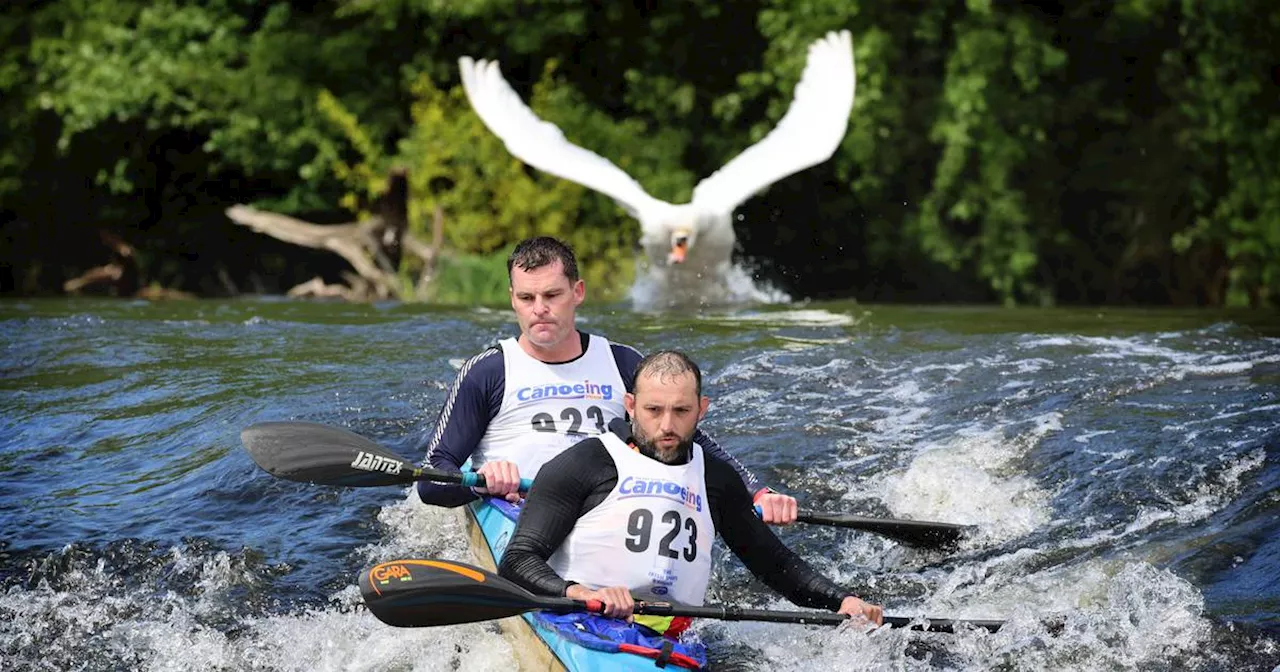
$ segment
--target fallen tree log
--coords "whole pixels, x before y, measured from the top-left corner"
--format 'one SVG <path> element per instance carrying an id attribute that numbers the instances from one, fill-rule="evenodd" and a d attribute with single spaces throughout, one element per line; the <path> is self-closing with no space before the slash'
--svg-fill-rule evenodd
<path id="1" fill-rule="evenodd" d="M 309 281 L 298 285 L 288 290 L 287 296 L 294 298 L 337 298 L 352 302 L 364 301 L 363 286 L 359 291 L 351 286 L 336 283 L 332 284 L 326 284 L 321 277 L 314 277 Z"/>
<path id="2" fill-rule="evenodd" d="M 314 224 L 285 215 L 256 209 L 246 205 L 234 205 L 226 211 L 227 216 L 234 222 L 288 243 L 314 249 L 322 249 L 336 253 L 349 263 L 359 276 L 370 282 L 376 295 L 372 298 L 384 299 L 398 294 L 394 275 L 380 268 L 376 262 L 379 244 L 373 233 L 381 224 L 375 219 L 357 223 L 330 225 Z"/>
<path id="3" fill-rule="evenodd" d="M 101 241 L 110 251 L 111 262 L 88 269 L 78 276 L 64 281 L 62 288 L 65 293 L 76 295 L 86 290 L 105 292 L 124 297 L 130 296 L 150 300 L 175 299 L 194 299 L 195 295 L 180 290 L 164 287 L 154 283 L 144 285 L 134 247 L 117 235 L 105 229 L 99 229 L 98 233 Z"/>
<path id="4" fill-rule="evenodd" d="M 64 292 L 72 294 L 78 293 L 87 286 L 98 285 L 114 285 L 120 281 L 124 275 L 125 269 L 123 264 L 113 262 L 89 269 L 77 277 L 67 280 L 63 284 Z"/>
<path id="5" fill-rule="evenodd" d="M 348 285 L 327 285 L 318 277 L 289 290 L 290 296 L 340 297 L 351 301 L 415 298 L 402 296 L 403 288 L 397 276 L 405 251 L 422 260 L 423 271 L 413 295 L 420 296 L 422 287 L 433 278 L 441 247 L 441 214 L 437 211 L 433 241 L 429 245 L 408 232 L 408 183 L 405 171 L 392 171 L 386 194 L 380 199 L 378 215 L 358 222 L 332 225 L 315 224 L 286 215 L 260 210 L 244 205 L 235 205 L 225 211 L 233 222 L 291 244 L 336 253 L 349 263 L 355 272 L 355 277 L 347 277 Z"/>

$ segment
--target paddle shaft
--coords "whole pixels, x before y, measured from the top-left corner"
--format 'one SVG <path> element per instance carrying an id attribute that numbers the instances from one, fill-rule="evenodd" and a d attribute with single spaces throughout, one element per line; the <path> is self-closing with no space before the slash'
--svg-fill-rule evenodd
<path id="1" fill-rule="evenodd" d="M 638 615 L 673 617 L 708 618 L 717 620 L 744 621 L 820 625 L 839 625 L 849 620 L 849 616 L 840 613 L 751 609 L 725 605 L 686 606 L 662 602 L 636 601 L 633 612 Z M 893 628 L 905 628 L 930 632 L 953 633 L 959 627 L 973 627 L 995 632 L 1004 625 L 1004 621 L 996 620 L 920 619 L 898 616 L 883 616 L 883 623 Z M 605 607 L 599 600 L 574 600 L 566 598 L 536 597 L 537 608 L 560 613 L 575 612 L 601 613 Z"/>
<path id="2" fill-rule="evenodd" d="M 408 484 L 423 480 L 458 484 L 468 487 L 485 487 L 485 478 L 478 473 L 447 471 L 430 467 L 417 467 L 365 437 L 345 429 L 310 422 L 264 422 L 250 426 L 242 432 L 242 440 L 256 464 L 276 477 L 305 482 L 350 487 L 372 487 Z M 944 549 L 953 547 L 969 528 L 945 523 L 875 518 L 838 514 L 801 512 L 799 522 L 840 526 L 880 534 L 910 545 Z M 532 479 L 523 478 L 518 489 L 526 493 L 532 486 Z"/>
<path id="3" fill-rule="evenodd" d="M 454 483 L 469 487 L 485 487 L 486 483 L 484 476 L 475 472 L 450 472 L 428 467 L 417 467 L 407 473 L 407 482 L 413 482 L 425 480 L 436 482 Z M 533 481 L 527 478 L 522 478 L 519 487 L 520 492 L 526 492 L 532 487 Z"/>
<path id="4" fill-rule="evenodd" d="M 401 559 L 383 562 L 361 573 L 360 588 L 365 604 L 379 620 L 397 627 L 429 627 L 494 620 L 539 610 L 561 613 L 603 613 L 605 604 L 597 599 L 582 600 L 534 594 L 510 580 L 478 567 L 454 561 L 434 559 Z M 723 605 L 688 606 L 662 601 L 636 601 L 632 612 L 642 615 L 783 623 L 838 625 L 849 619 L 845 614 L 811 611 L 784 611 L 749 609 Z M 954 632 L 958 626 L 982 628 L 994 632 L 1004 625 L 1003 621 L 934 619 L 885 616 L 882 621 L 890 627 L 939 632 Z"/>

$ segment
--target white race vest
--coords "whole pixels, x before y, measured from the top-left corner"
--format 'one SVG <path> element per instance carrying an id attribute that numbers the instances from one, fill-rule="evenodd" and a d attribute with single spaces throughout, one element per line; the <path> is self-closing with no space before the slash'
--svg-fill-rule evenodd
<path id="1" fill-rule="evenodd" d="M 613 433 L 607 433 L 600 437 L 618 469 L 618 483 L 600 504 L 582 516 L 547 563 L 562 577 L 592 589 L 618 585 L 627 587 L 641 599 L 672 601 L 690 605 L 703 605 L 710 573 L 712 544 L 715 532 L 706 495 L 705 466 L 702 448 L 694 443 L 691 460 L 685 465 L 668 465 L 635 452 Z"/>
<path id="2" fill-rule="evenodd" d="M 534 478 L 543 464 L 584 438 L 606 432 L 609 421 L 626 416 L 622 398 L 626 391 L 609 343 L 605 338 L 589 335 L 586 350 L 581 357 L 569 363 L 547 364 L 525 353 L 514 338 L 501 341 L 505 372 L 505 387 L 501 406 L 471 457 L 472 466 L 477 468 L 488 461 L 509 461 L 517 464 L 521 478 Z"/>

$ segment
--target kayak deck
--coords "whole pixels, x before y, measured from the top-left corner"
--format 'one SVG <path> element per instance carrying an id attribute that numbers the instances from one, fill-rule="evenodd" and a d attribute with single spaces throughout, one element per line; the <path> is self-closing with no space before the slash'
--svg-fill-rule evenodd
<path id="1" fill-rule="evenodd" d="M 540 672 L 555 670 L 653 670 L 657 668 L 653 658 L 635 654 L 636 648 L 624 649 L 627 653 L 590 648 L 556 632 L 555 625 L 542 620 L 536 611 L 500 620 L 499 627 L 517 654 L 520 669 Z M 515 530 L 518 508 L 505 502 L 485 499 L 463 506 L 466 529 L 472 551 L 481 566 L 494 572 Z M 668 669 L 680 669 L 676 664 L 670 664 Z"/>

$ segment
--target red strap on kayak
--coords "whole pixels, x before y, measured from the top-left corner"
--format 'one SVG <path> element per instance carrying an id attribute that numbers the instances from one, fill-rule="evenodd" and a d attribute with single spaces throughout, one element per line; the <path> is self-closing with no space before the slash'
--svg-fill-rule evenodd
<path id="1" fill-rule="evenodd" d="M 656 665 L 657 659 L 663 654 L 659 650 L 648 647 L 624 643 L 619 643 L 618 651 L 654 659 Z M 701 665 L 694 659 L 684 654 L 671 651 L 665 664 L 685 669 L 696 670 L 702 669 Z M 663 648 L 668 648 L 672 643 L 666 642 Z"/>

